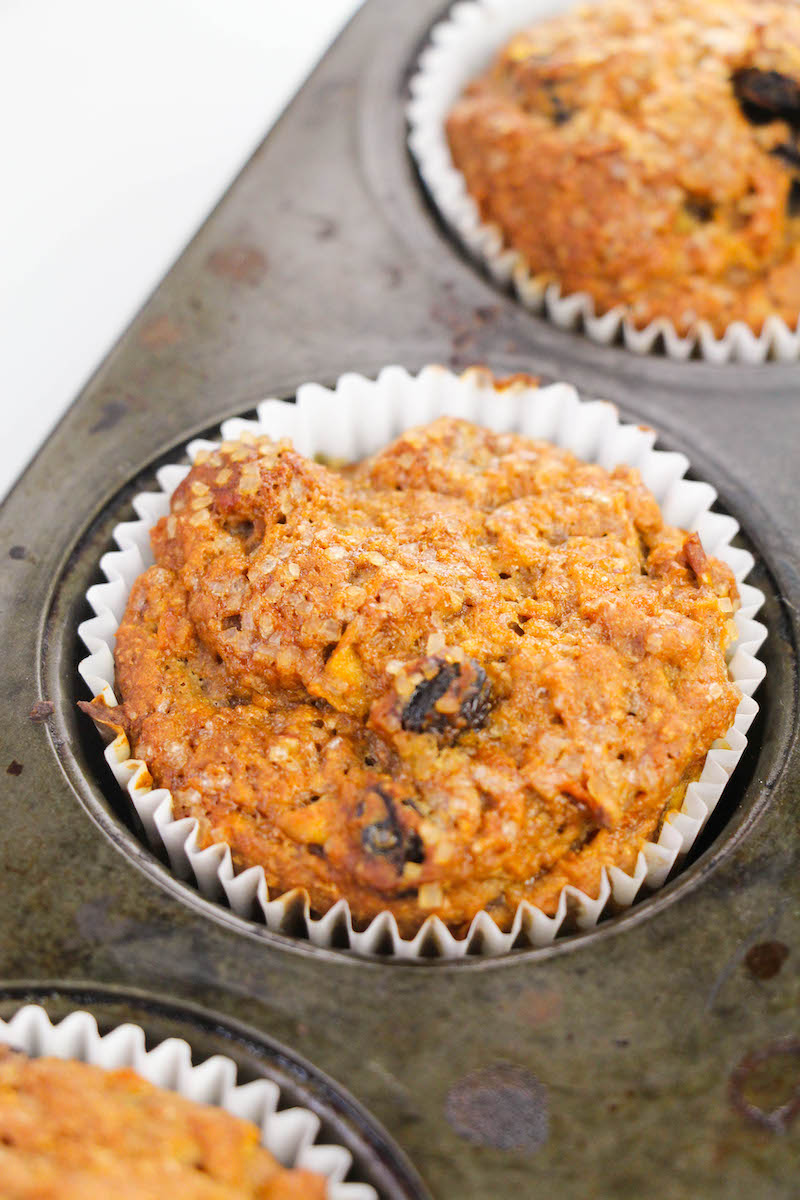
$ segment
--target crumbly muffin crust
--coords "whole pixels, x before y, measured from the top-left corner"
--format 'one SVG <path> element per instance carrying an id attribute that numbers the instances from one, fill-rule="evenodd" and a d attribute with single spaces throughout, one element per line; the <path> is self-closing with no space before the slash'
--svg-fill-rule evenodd
<path id="1" fill-rule="evenodd" d="M 653 0 L 607 0 L 540 22 L 510 39 L 486 74 L 469 85 L 446 121 L 452 156 L 485 221 L 498 224 L 508 244 L 520 251 L 532 274 L 545 282 L 559 282 L 564 293 L 587 292 L 600 313 L 624 304 L 639 328 L 663 315 L 683 334 L 702 318 L 720 335 L 736 319 L 759 331 L 767 315 L 776 314 L 794 328 L 800 312 L 800 7 L 792 0 Z"/>
<path id="2" fill-rule="evenodd" d="M 202 842 L 228 841 L 237 866 L 263 864 L 270 889 L 306 888 L 318 913 L 345 897 L 358 923 L 389 909 L 408 936 L 433 912 L 458 934 L 485 908 L 506 928 L 523 898 L 552 912 L 566 882 L 595 894 L 603 864 L 632 869 L 639 850 L 700 769 L 711 743 L 730 728 L 739 698 L 724 662 L 737 595 L 730 569 L 704 554 L 697 537 L 664 525 L 657 503 L 632 468 L 605 471 L 549 444 L 444 418 L 403 435 L 378 455 L 346 470 L 330 469 L 266 438 L 228 444 L 199 458 L 151 536 L 156 563 L 137 580 L 116 637 L 116 679 L 123 703 L 112 711 L 95 701 L 86 711 L 125 734 L 157 784 L 172 789 L 177 814 L 198 817 Z"/>
<path id="3" fill-rule="evenodd" d="M 173 1092 L 157 1088 L 129 1069 L 106 1070 L 77 1061 L 52 1058 L 31 1059 L 0 1046 L 0 1194 L 4 1200 L 149 1200 L 174 1196 L 184 1200 L 326 1200 L 326 1180 L 308 1171 L 284 1169 L 259 1142 L 259 1132 L 253 1124 L 235 1117 L 224 1110 L 194 1103 Z"/>

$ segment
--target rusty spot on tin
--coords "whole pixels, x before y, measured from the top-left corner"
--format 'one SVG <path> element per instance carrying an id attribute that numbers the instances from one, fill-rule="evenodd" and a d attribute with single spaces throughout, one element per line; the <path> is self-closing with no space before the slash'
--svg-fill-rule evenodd
<path id="1" fill-rule="evenodd" d="M 789 948 L 783 943 L 779 941 L 768 941 L 766 942 L 758 943 L 750 948 L 745 956 L 744 961 L 748 970 L 753 977 L 760 980 L 769 980 L 779 973 L 789 953 Z"/>
<path id="2" fill-rule="evenodd" d="M 140 344 L 145 348 L 155 350 L 174 345 L 182 340 L 183 334 L 179 327 L 168 316 L 164 315 L 148 322 L 141 328 L 138 339 Z"/>
<path id="3" fill-rule="evenodd" d="M 54 703 L 48 700 L 36 701 L 29 714 L 29 718 L 32 722 L 39 723 L 45 721 L 54 711 Z"/>
<path id="4" fill-rule="evenodd" d="M 254 286 L 263 278 L 267 268 L 267 261 L 265 255 L 255 247 L 244 244 L 235 244 L 215 250 L 209 255 L 206 265 L 211 272 L 219 277 Z"/>
<path id="5" fill-rule="evenodd" d="M 492 324 L 501 311 L 499 306 L 480 306 L 468 312 L 456 307 L 449 297 L 445 302 L 435 301 L 430 308 L 430 316 L 433 321 L 444 326 L 448 330 L 451 340 L 450 365 L 455 367 L 462 363 L 466 365 L 476 346 L 484 342 Z"/>
<path id="6" fill-rule="evenodd" d="M 12 776 L 19 776 L 23 770 L 23 764 L 14 759 L 9 764 L 6 769 L 6 773 Z"/>
<path id="7" fill-rule="evenodd" d="M 125 402 L 121 400 L 110 400 L 104 404 L 100 415 L 95 423 L 89 429 L 90 434 L 100 433 L 112 429 L 126 415 L 128 408 Z"/>
<path id="8" fill-rule="evenodd" d="M 549 1110 L 547 1089 L 530 1071 L 512 1064 L 502 1063 L 476 1070 L 465 1076 L 449 1090 L 445 1104 L 445 1118 L 458 1135 L 476 1145 L 505 1150 L 521 1150 L 532 1152 L 544 1145 L 549 1135 Z"/>
<path id="9" fill-rule="evenodd" d="M 27 552 L 25 546 L 21 545 L 14 545 L 8 550 L 9 557 L 15 560 L 24 560 Z"/>
<path id="10" fill-rule="evenodd" d="M 776 1134 L 785 1134 L 800 1111 L 800 1039 L 788 1037 L 771 1043 L 746 1055 L 730 1075 L 728 1089 L 729 1101 L 734 1109 L 751 1122 Z"/>
<path id="11" fill-rule="evenodd" d="M 527 1024 L 535 1026 L 545 1023 L 556 1018 L 560 1014 L 562 1005 L 561 996 L 555 991 L 544 989 L 532 989 L 521 994 L 517 1008 L 519 1015 Z"/>

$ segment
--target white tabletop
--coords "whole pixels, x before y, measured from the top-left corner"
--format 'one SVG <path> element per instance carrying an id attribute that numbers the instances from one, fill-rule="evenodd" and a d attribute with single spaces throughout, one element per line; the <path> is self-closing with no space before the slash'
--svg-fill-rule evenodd
<path id="1" fill-rule="evenodd" d="M 0 188 L 0 407 L 4 433 L 0 455 L 0 497 L 4 495 L 234 177 L 340 28 L 362 0 L 45 0 L 0 0 L 0 89 L 2 177 Z"/>

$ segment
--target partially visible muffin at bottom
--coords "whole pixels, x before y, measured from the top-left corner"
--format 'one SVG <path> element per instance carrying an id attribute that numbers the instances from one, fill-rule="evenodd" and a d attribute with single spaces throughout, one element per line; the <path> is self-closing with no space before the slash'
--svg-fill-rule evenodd
<path id="1" fill-rule="evenodd" d="M 172 1196 L 184 1200 L 326 1200 L 326 1180 L 308 1170 L 285 1170 L 260 1143 L 257 1127 L 218 1108 L 198 1104 L 153 1085 L 130 1069 L 105 1070 L 79 1061 L 29 1057 L 0 1046 L 0 1194 L 4 1200 L 140 1200 L 160 1200 Z"/>
<path id="2" fill-rule="evenodd" d="M 408 937 L 434 912 L 458 935 L 482 909 L 507 929 L 523 899 L 552 914 L 565 883 L 596 895 L 604 865 L 632 871 L 638 854 L 699 773 L 711 744 L 731 727 L 740 696 L 727 672 L 725 650 L 735 633 L 736 584 L 728 566 L 705 555 L 698 537 L 664 524 L 658 505 L 633 468 L 605 470 L 547 443 L 443 418 L 404 434 L 377 456 L 340 470 L 303 458 L 287 444 L 254 437 L 200 455 L 151 535 L 155 562 L 135 583 L 115 641 L 119 707 L 82 705 L 97 720 L 126 733 L 134 754 L 174 797 L 175 815 L 197 817 L 202 844 L 228 842 L 237 868 L 261 864 L 273 895 L 304 887 L 317 914 L 345 897 L 358 925 L 388 910 Z"/>
<path id="3" fill-rule="evenodd" d="M 609 0 L 574 8 L 529 26 L 508 41 L 487 71 L 469 84 L 447 117 L 446 132 L 452 155 L 484 222 L 494 223 L 541 283 L 559 282 L 564 293 L 589 293 L 599 314 L 622 304 L 637 328 L 664 316 L 684 335 L 703 319 L 721 336 L 732 321 L 744 321 L 758 334 L 767 316 L 776 315 L 795 328 L 800 312 L 800 12 L 794 0 Z"/>

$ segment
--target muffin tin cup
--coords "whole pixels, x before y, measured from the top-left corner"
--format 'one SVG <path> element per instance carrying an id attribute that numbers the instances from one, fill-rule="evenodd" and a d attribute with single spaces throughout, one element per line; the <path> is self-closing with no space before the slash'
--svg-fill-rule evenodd
<path id="1" fill-rule="evenodd" d="M 473 257 L 486 267 L 499 284 L 512 287 L 522 304 L 536 313 L 545 314 L 559 328 L 580 330 L 597 343 L 610 344 L 621 338 L 628 351 L 645 355 L 662 347 L 669 358 L 683 361 L 696 353 L 712 364 L 739 362 L 756 365 L 770 359 L 790 363 L 800 360 L 800 319 L 793 329 L 779 316 L 768 316 L 759 334 L 741 321 L 732 322 L 719 338 L 707 321 L 699 321 L 683 336 L 668 318 L 659 318 L 640 328 L 633 322 L 628 306 L 621 305 L 598 315 L 592 296 L 581 292 L 564 294 L 556 281 L 532 274 L 521 255 L 506 244 L 499 226 L 483 222 L 461 172 L 455 168 L 445 134 L 445 119 L 467 84 L 486 69 L 508 39 L 524 27 L 575 8 L 575 0 L 463 0 L 453 5 L 446 19 L 434 26 L 410 84 L 411 99 L 406 108 L 409 127 L 408 143 L 428 192 L 445 221 Z"/>
<path id="2" fill-rule="evenodd" d="M 275 932 L 298 932 L 316 946 L 411 959 L 431 956 L 454 960 L 466 954 L 503 955 L 520 945 L 545 946 L 570 925 L 584 930 L 595 925 L 606 909 L 630 907 L 642 889 L 658 889 L 696 840 L 747 745 L 746 733 L 759 708 L 752 696 L 766 671 L 756 654 L 767 632 L 755 618 L 764 594 L 743 582 L 754 562 L 749 552 L 730 544 L 739 527 L 734 518 L 710 511 L 717 495 L 711 485 L 682 478 L 690 465 L 683 454 L 654 450 L 654 430 L 620 422 L 615 406 L 600 400 L 581 400 L 573 387 L 560 383 L 539 389 L 524 379 L 500 386 L 485 368 L 471 368 L 460 377 L 439 366 L 426 367 L 415 377 L 398 366 L 388 366 L 373 380 L 352 374 L 341 376 L 334 391 L 311 382 L 298 388 L 296 404 L 269 398 L 258 406 L 258 420 L 229 419 L 221 427 L 226 441 L 248 433 L 290 439 L 300 454 L 353 462 L 381 449 L 404 430 L 448 413 L 495 429 L 546 439 L 608 469 L 623 463 L 637 468 L 660 505 L 666 521 L 699 534 L 706 552 L 726 561 L 736 576 L 742 603 L 734 617 L 739 635 L 729 652 L 729 673 L 743 694 L 731 730 L 709 750 L 700 779 L 688 786 L 681 810 L 668 814 L 657 842 L 645 843 L 631 875 L 614 866 L 604 869 L 595 899 L 570 885 L 563 889 L 553 917 L 523 901 L 508 932 L 501 931 L 487 912 L 476 914 L 466 938 L 456 938 L 436 916 L 429 917 L 413 939 L 403 939 L 390 912 L 381 913 L 364 929 L 355 928 L 347 902 L 341 899 L 322 918 L 312 914 L 307 894 L 299 889 L 271 898 L 261 866 L 235 872 L 230 847 L 220 842 L 201 849 L 195 818 L 173 819 L 171 792 L 155 787 L 145 762 L 133 758 L 124 732 L 109 742 L 104 756 L 137 813 L 152 848 L 167 855 L 174 875 L 194 882 L 205 897 L 228 904 L 240 917 L 263 920 Z M 170 497 L 190 468 L 179 464 L 163 466 L 156 474 L 161 491 L 140 493 L 133 501 L 139 520 L 118 525 L 113 536 L 120 549 L 103 555 L 100 566 L 108 582 L 91 586 L 86 597 L 96 616 L 80 625 L 79 634 L 90 653 L 78 666 L 89 691 L 114 706 L 114 637 L 134 581 L 152 562 L 149 534 L 155 522 L 169 511 Z M 186 447 L 189 459 L 217 444 L 196 439 Z"/>
<path id="3" fill-rule="evenodd" d="M 321 1123 L 318 1116 L 309 1109 L 297 1106 L 279 1111 L 280 1087 L 271 1079 L 260 1079 L 241 1085 L 237 1083 L 237 1066 L 232 1059 L 219 1054 L 193 1066 L 191 1046 L 181 1038 L 169 1038 L 147 1050 L 144 1029 L 133 1023 L 122 1024 L 101 1036 L 94 1015 L 77 1009 L 53 1026 L 44 1007 L 31 1003 L 23 1007 L 7 1022 L 0 1020 L 0 1044 L 6 1044 L 32 1057 L 48 1056 L 82 1061 L 108 1070 L 130 1067 L 155 1086 L 176 1092 L 194 1102 L 221 1107 L 233 1115 L 254 1123 L 261 1131 L 261 1143 L 286 1167 L 303 1167 L 326 1178 L 328 1200 L 378 1200 L 376 1190 L 369 1184 L 344 1182 L 353 1162 L 351 1152 L 343 1146 L 315 1143 Z"/>

